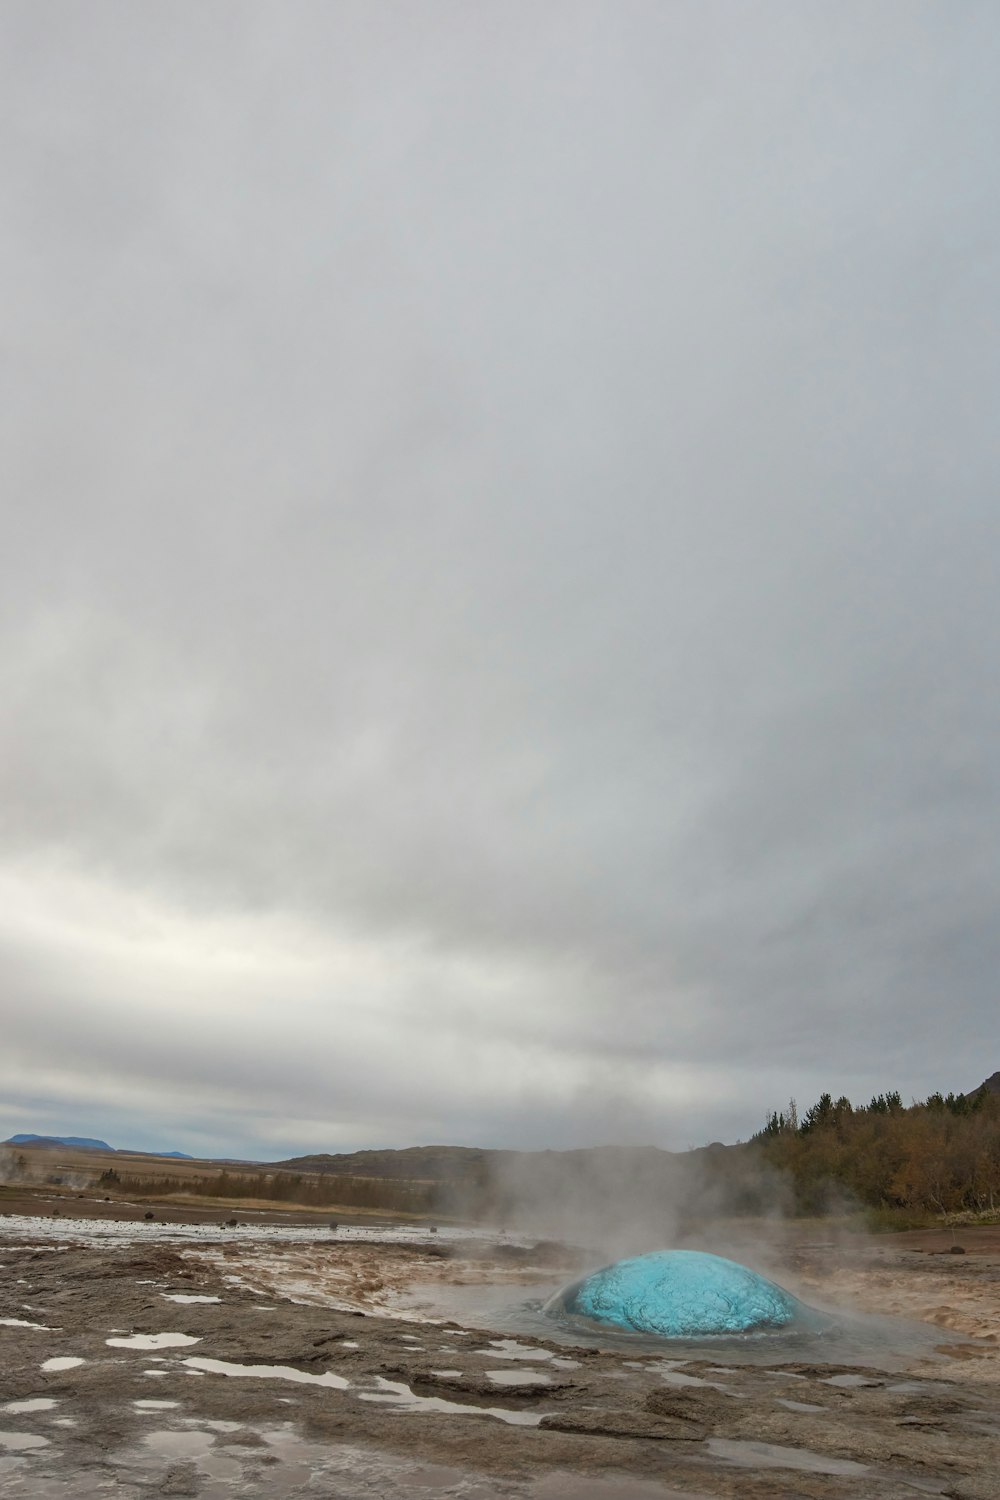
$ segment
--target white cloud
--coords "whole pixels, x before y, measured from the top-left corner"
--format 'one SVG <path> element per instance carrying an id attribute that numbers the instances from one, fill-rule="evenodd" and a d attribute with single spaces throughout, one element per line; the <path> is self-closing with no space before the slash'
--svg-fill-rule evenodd
<path id="1" fill-rule="evenodd" d="M 33 1122 L 49 1112 L 78 1133 L 156 1134 L 151 1119 L 222 1151 L 448 1139 L 553 1144 L 617 1134 L 676 1142 L 747 1131 L 789 1094 L 973 1086 L 995 1005 L 997 873 L 995 509 L 996 208 L 986 191 L 997 132 L 996 26 L 989 7 L 696 7 L 588 4 L 474 7 L 434 5 L 150 10 L 114 4 L 54 30 L 36 5 L 7 7 L 0 161 L 10 200 L 0 266 L 10 287 L 9 382 L 0 416 L 11 510 L 0 579 L 1 884 L 7 1083 Z"/>

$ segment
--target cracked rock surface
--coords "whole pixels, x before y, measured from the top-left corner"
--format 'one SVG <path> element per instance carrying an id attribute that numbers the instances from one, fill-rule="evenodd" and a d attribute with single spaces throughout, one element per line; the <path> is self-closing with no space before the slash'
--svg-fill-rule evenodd
<path id="1" fill-rule="evenodd" d="M 1000 1491 L 1000 1406 L 995 1347 L 942 1332 L 942 1353 L 897 1370 L 785 1358 L 766 1363 L 669 1357 L 669 1346 L 623 1349 L 568 1342 L 567 1337 L 506 1339 L 485 1319 L 426 1321 L 324 1306 L 281 1294 L 273 1273 L 265 1296 L 245 1282 L 254 1247 L 241 1246 L 243 1282 L 227 1274 L 226 1261 L 167 1244 L 60 1245 L 7 1239 L 0 1243 L 0 1488 L 6 1500 L 98 1497 L 359 1496 L 452 1495 L 472 1500 L 498 1495 L 544 1500 L 665 1500 L 675 1497 L 951 1496 L 958 1500 L 993 1500 Z M 985 1317 L 1000 1257 L 978 1260 Z M 879 1253 L 876 1272 L 909 1274 L 903 1250 Z M 372 1243 L 367 1249 L 373 1286 L 380 1283 L 379 1263 L 397 1252 Z M 460 1246 L 446 1264 L 458 1279 L 469 1270 Z M 219 1301 L 175 1302 L 177 1294 Z M 469 1257 L 483 1270 L 482 1246 Z M 268 1265 L 285 1253 L 269 1246 Z M 186 1335 L 183 1345 L 157 1336 Z"/>

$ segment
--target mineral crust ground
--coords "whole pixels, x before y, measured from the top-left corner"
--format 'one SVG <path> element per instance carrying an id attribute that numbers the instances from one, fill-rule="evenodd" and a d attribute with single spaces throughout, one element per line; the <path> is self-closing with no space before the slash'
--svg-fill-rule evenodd
<path id="1" fill-rule="evenodd" d="M 930 1322 L 923 1343 L 860 1362 L 766 1354 L 750 1364 L 733 1351 L 678 1358 L 646 1342 L 619 1348 L 557 1330 L 512 1331 L 502 1307 L 539 1299 L 587 1271 L 555 1246 L 415 1231 L 320 1234 L 265 1238 L 244 1227 L 170 1239 L 153 1224 L 89 1241 L 67 1215 L 58 1223 L 0 1215 L 0 1488 L 5 1500 L 202 1497 L 454 1497 L 458 1500 L 665 1500 L 681 1497 L 950 1497 L 991 1500 L 1000 1492 L 1000 1235 L 963 1233 L 964 1255 L 949 1255 L 949 1235 L 840 1243 L 786 1231 L 771 1244 L 766 1270 L 804 1299 Z M 747 1246 L 715 1245 L 749 1260 Z"/>

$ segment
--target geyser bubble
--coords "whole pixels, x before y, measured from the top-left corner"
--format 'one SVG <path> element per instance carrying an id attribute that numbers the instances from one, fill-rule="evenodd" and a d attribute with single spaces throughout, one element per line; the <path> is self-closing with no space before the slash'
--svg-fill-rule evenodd
<path id="1" fill-rule="evenodd" d="M 797 1298 L 745 1266 L 711 1253 L 668 1249 L 620 1261 L 595 1272 L 564 1291 L 549 1308 L 628 1330 L 667 1337 L 742 1334 L 784 1328 L 812 1312 Z"/>

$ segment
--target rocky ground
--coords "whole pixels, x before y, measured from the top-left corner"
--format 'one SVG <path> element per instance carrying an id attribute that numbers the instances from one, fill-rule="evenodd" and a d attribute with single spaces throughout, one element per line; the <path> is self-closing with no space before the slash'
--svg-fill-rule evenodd
<path id="1" fill-rule="evenodd" d="M 506 1285 L 511 1295 L 572 1274 L 557 1250 L 424 1236 L 423 1243 L 259 1242 L 237 1230 L 197 1244 L 156 1238 L 78 1244 L 68 1217 L 60 1234 L 0 1218 L 0 1486 L 5 1497 L 219 1497 L 512 1496 L 543 1500 L 668 1500 L 670 1496 L 944 1496 L 991 1500 L 1000 1492 L 1000 1404 L 997 1391 L 1000 1270 L 998 1238 L 966 1232 L 962 1256 L 935 1242 L 901 1238 L 848 1247 L 821 1242 L 785 1245 L 785 1282 L 809 1297 L 907 1317 L 930 1316 L 942 1331 L 915 1345 L 845 1363 L 787 1356 L 751 1365 L 732 1355 L 682 1358 L 653 1347 L 598 1347 L 563 1330 L 515 1337 L 475 1309 L 478 1289 Z M 467 1316 L 441 1317 L 453 1287 L 464 1288 Z"/>

